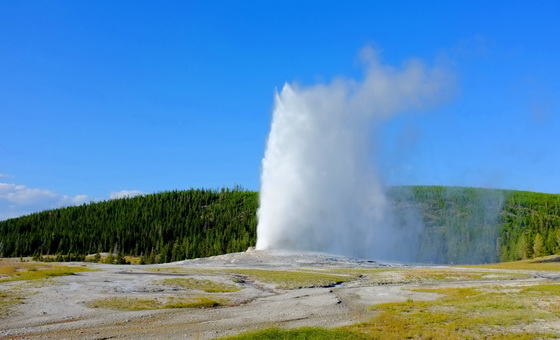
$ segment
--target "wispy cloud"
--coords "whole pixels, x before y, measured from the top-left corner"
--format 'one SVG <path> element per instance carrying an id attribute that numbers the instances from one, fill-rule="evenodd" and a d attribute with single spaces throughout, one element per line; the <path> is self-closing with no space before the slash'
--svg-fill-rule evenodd
<path id="1" fill-rule="evenodd" d="M 0 179 L 13 179 L 14 177 L 10 175 L 2 173 L 0 173 Z"/>
<path id="2" fill-rule="evenodd" d="M 0 220 L 16 217 L 48 209 L 81 204 L 87 201 L 88 195 L 77 195 L 75 196 L 61 195 L 54 191 L 46 189 L 34 188 L 29 188 L 23 185 L 8 183 L 0 183 Z"/>
<path id="3" fill-rule="evenodd" d="M 120 190 L 122 191 L 111 192 L 109 196 L 111 200 L 112 199 L 117 199 L 121 198 L 132 197 L 136 196 L 145 195 L 146 193 L 139 190 Z"/>

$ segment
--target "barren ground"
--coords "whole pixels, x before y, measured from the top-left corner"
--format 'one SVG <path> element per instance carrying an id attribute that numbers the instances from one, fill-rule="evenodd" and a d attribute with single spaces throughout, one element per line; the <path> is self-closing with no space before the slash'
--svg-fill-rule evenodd
<path id="1" fill-rule="evenodd" d="M 504 271 L 487 269 L 488 275 L 484 280 L 466 278 L 457 280 L 403 279 L 398 272 L 406 268 L 421 269 L 425 267 L 378 263 L 324 255 L 302 254 L 283 254 L 255 251 L 159 265 L 114 265 L 73 263 L 77 266 L 86 266 L 95 270 L 72 275 L 32 281 L 17 281 L 0 283 L 0 292 L 16 293 L 23 298 L 23 303 L 13 306 L 6 315 L 0 317 L 0 339 L 209 339 L 272 326 L 284 328 L 311 326 L 330 328 L 361 322 L 373 315 L 367 307 L 381 302 L 431 300 L 439 298 L 439 294 L 410 291 L 415 287 L 478 286 L 497 283 L 489 276 L 494 272 L 499 279 Z M 201 308 L 185 308 L 142 310 L 125 310 L 91 307 L 94 301 L 128 297 L 164 300 L 175 297 L 208 296 L 228 300 L 224 306 Z M 281 289 L 279 284 L 256 279 L 246 271 L 256 269 L 320 273 L 333 273 L 350 277 L 348 282 L 324 287 Z M 235 286 L 239 291 L 210 293 L 163 283 L 168 278 L 187 278 L 213 281 Z M 503 287 L 531 284 L 551 279 L 550 275 L 533 273 L 500 281 Z M 442 270 L 460 273 L 465 269 L 458 268 L 436 267 Z"/>

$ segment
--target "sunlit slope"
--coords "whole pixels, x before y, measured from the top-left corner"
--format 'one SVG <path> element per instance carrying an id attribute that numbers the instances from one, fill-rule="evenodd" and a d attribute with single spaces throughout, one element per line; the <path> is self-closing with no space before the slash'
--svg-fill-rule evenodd
<path id="1" fill-rule="evenodd" d="M 41 254 L 88 254 L 111 251 L 125 255 L 143 256 L 149 262 L 165 262 L 242 251 L 256 243 L 256 213 L 258 206 L 258 193 L 241 190 L 198 190 L 175 191 L 87 204 L 80 206 L 51 210 L 0 222 L 0 255 L 7 257 L 31 256 Z M 469 264 L 508 261 L 560 253 L 560 195 L 500 190 L 434 186 L 391 187 L 387 193 L 392 209 L 387 213 L 397 231 L 411 234 L 407 246 L 413 249 L 414 258 L 400 259 L 415 262 Z M 397 251 L 393 257 L 398 260 L 400 255 Z"/>

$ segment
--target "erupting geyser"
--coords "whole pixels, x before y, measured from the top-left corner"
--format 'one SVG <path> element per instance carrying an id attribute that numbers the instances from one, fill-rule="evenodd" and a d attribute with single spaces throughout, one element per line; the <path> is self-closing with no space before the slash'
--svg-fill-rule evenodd
<path id="1" fill-rule="evenodd" d="M 307 87 L 286 84 L 280 92 L 276 93 L 272 124 L 262 165 L 260 204 L 258 212 L 257 249 L 270 249 L 324 252 L 364 258 L 381 258 L 401 240 L 397 232 L 391 228 L 391 216 L 383 185 L 374 163 L 373 133 L 377 124 L 403 110 L 420 109 L 438 100 L 449 78 L 447 73 L 436 67 L 428 68 L 418 61 L 410 61 L 400 70 L 378 64 L 372 49 L 364 49 L 367 65 L 364 78 L 360 81 L 339 78 L 328 84 L 321 84 Z"/>

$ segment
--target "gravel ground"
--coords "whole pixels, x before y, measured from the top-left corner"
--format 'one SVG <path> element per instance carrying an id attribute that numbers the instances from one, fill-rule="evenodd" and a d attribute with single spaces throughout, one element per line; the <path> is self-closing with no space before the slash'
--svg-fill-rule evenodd
<path id="1" fill-rule="evenodd" d="M 410 284 L 396 284 L 378 285 L 360 279 L 330 287 L 324 287 L 281 290 L 270 284 L 248 280 L 238 280 L 239 291 L 215 294 L 232 301 L 228 306 L 201 309 L 193 308 L 127 311 L 88 307 L 88 303 L 95 300 L 119 297 L 153 298 L 164 299 L 169 297 L 208 294 L 181 289 L 161 283 L 164 278 L 188 277 L 232 283 L 232 274 L 225 270 L 238 269 L 261 269 L 290 270 L 306 268 L 312 270 L 388 268 L 400 269 L 403 265 L 379 263 L 320 254 L 299 254 L 253 251 L 159 265 L 142 266 L 123 265 L 85 264 L 98 271 L 85 272 L 70 276 L 47 279 L 40 284 L 36 282 L 10 282 L 2 284 L 1 290 L 14 292 L 25 297 L 24 303 L 16 306 L 8 315 L 0 319 L 0 339 L 209 339 L 272 326 L 287 328 L 310 326 L 332 328 L 359 322 L 372 315 L 367 307 L 377 303 L 403 301 L 409 298 L 416 300 L 429 300 L 437 298 L 437 294 L 412 292 Z M 208 270 L 226 269 L 220 274 L 208 274 Z M 180 273 L 170 273 L 170 269 L 176 269 Z"/>

